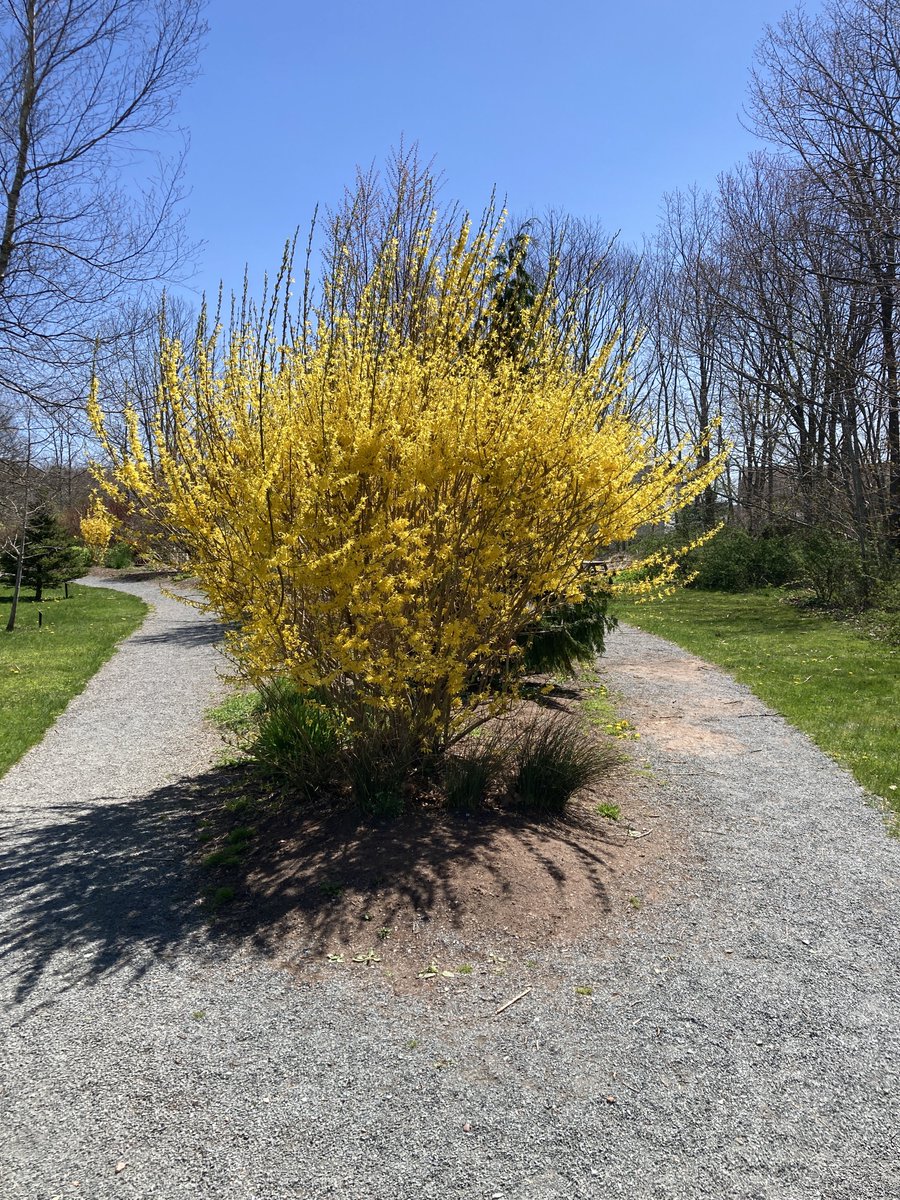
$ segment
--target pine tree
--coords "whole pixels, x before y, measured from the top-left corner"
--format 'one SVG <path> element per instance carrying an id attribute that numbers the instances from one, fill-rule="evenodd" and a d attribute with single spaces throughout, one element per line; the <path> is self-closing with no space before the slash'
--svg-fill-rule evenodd
<path id="1" fill-rule="evenodd" d="M 44 588 L 57 587 L 81 574 L 85 565 L 72 539 L 52 512 L 42 509 L 34 513 L 26 523 L 21 579 L 24 586 L 34 589 L 36 601 L 41 601 Z M 0 552 L 0 573 L 15 579 L 22 547 L 21 542 Z"/>

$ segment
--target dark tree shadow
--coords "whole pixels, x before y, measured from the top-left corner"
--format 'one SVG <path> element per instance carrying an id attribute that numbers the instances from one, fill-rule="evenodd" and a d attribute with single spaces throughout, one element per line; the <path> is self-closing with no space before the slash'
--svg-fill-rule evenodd
<path id="1" fill-rule="evenodd" d="M 131 645 L 170 645 L 188 649 L 218 644 L 223 640 L 224 632 L 222 624 L 212 618 L 193 619 L 175 624 L 157 633 L 147 633 L 139 631 L 130 638 Z"/>
<path id="2" fill-rule="evenodd" d="M 227 815 L 222 800 L 245 789 L 241 770 L 222 768 L 178 782 L 140 799 L 99 801 L 84 807 L 48 806 L 46 823 L 22 830 L 10 814 L 0 829 L 0 892 L 10 932 L 0 939 L 0 968 L 17 1002 L 49 1002 L 57 992 L 117 974 L 133 981 L 189 943 L 251 944 L 275 954 L 283 926 L 299 921 L 310 938 L 317 941 L 359 933 L 360 910 L 378 896 L 380 919 L 387 924 L 403 910 L 462 927 L 466 919 L 466 887 L 481 877 L 496 897 L 543 893 L 543 909 L 572 910 L 573 903 L 588 908 L 588 919 L 608 910 L 611 844 L 576 820 L 547 825 L 492 809 L 470 818 L 426 810 L 374 825 L 353 810 L 322 805 L 302 811 L 285 806 Z M 248 852 L 222 870 L 201 867 L 198 821 L 217 819 L 227 844 L 228 825 L 252 822 L 256 831 Z M 204 899 L 224 884 L 235 891 L 235 902 L 214 917 Z M 46 979 L 62 969 L 47 997 Z"/>
<path id="3" fill-rule="evenodd" d="M 198 875 L 189 865 L 197 836 L 190 806 L 198 787 L 209 787 L 211 779 L 186 780 L 142 799 L 99 801 L 82 808 L 46 806 L 46 822 L 23 830 L 11 814 L 0 829 L 0 891 L 10 931 L 0 939 L 0 968 L 6 977 L 13 976 L 15 997 L 23 1002 L 52 968 L 58 955 L 66 954 L 66 987 L 122 971 L 139 978 L 154 961 L 202 929 L 205 918 L 198 900 Z M 72 969 L 72 955 L 78 955 L 79 967 Z"/>
<path id="4" fill-rule="evenodd" d="M 509 907 L 533 905 L 543 912 L 567 913 L 574 899 L 596 916 L 609 910 L 610 846 L 577 821 L 537 822 L 495 808 L 468 817 L 424 811 L 379 824 L 365 820 L 351 809 L 294 815 L 289 822 L 267 833 L 260 851 L 244 858 L 230 876 L 238 883 L 238 903 L 228 913 L 224 923 L 237 935 L 249 936 L 259 949 L 276 953 L 284 928 L 300 926 L 311 945 L 347 940 L 360 933 L 360 914 L 371 909 L 386 926 L 415 913 L 424 924 L 436 918 L 448 927 L 464 933 L 470 916 L 470 888 L 481 892 L 477 904 L 481 921 Z M 499 918 L 504 925 L 520 914 Z"/>
<path id="5" fill-rule="evenodd" d="M 110 582 L 158 582 L 162 584 L 172 583 L 172 570 L 153 568 L 134 567 L 115 570 L 104 568 L 97 569 L 75 581 L 86 586 L 102 586 Z"/>

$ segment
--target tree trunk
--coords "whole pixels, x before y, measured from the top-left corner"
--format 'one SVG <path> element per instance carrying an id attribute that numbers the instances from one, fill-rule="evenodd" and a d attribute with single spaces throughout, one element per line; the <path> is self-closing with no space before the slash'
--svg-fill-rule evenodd
<path id="1" fill-rule="evenodd" d="M 885 376 L 887 397 L 888 512 L 888 539 L 895 552 L 900 552 L 900 396 L 898 392 L 898 366 L 894 326 L 894 279 L 890 278 L 887 285 L 880 288 L 880 304 Z M 893 261 L 889 265 L 893 276 Z"/>
<path id="2" fill-rule="evenodd" d="M 21 590 L 26 546 L 26 520 L 23 519 L 21 546 L 16 569 L 10 613 L 6 627 L 6 632 L 14 632 L 18 603 Z"/>
<path id="3" fill-rule="evenodd" d="M 32 458 L 32 434 L 31 425 L 29 420 L 25 465 L 21 544 L 16 569 L 10 613 L 6 627 L 6 632 L 14 632 L 21 587 L 27 543 L 27 533 L 29 513 L 30 491 L 29 487 Z"/>

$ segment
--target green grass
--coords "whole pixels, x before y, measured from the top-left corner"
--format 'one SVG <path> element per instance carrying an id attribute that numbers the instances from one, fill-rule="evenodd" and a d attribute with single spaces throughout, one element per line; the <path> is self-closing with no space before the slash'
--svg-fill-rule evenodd
<path id="1" fill-rule="evenodd" d="M 38 605 L 27 594 L 20 599 L 15 632 L 4 632 L 9 613 L 11 588 L 0 588 L 0 776 L 42 737 L 48 727 L 111 654 L 117 642 L 139 626 L 148 608 L 138 598 L 116 591 L 69 584 L 69 600 L 62 599 L 62 590 L 49 592 Z M 43 612 L 43 630 L 38 629 L 38 613 Z"/>
<path id="2" fill-rule="evenodd" d="M 612 821 L 617 822 L 621 816 L 621 810 L 618 804 L 608 803 L 598 803 L 595 807 L 594 811 L 600 816 Z"/>
<path id="3" fill-rule="evenodd" d="M 207 711 L 205 716 L 224 731 L 240 739 L 246 739 L 257 730 L 263 711 L 263 700 L 257 691 L 240 691 L 230 695 L 217 706 Z"/>
<path id="4" fill-rule="evenodd" d="M 851 770 L 860 783 L 900 813 L 900 755 L 898 751 L 898 715 L 900 711 L 900 649 L 859 635 L 846 625 L 788 603 L 786 593 L 770 590 L 736 595 L 688 590 L 649 604 L 617 604 L 616 614 L 623 620 L 668 639 L 707 660 L 721 666 L 799 728 L 832 757 Z"/>

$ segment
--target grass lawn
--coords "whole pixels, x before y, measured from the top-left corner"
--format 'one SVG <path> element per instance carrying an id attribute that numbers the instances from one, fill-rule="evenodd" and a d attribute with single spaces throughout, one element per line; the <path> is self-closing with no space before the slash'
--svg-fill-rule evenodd
<path id="1" fill-rule="evenodd" d="M 41 738 L 46 729 L 112 653 L 116 643 L 140 624 L 148 608 L 140 599 L 116 591 L 69 584 L 69 600 L 62 599 L 62 591 L 51 590 L 38 605 L 27 594 L 20 599 L 15 632 L 5 633 L 11 595 L 9 586 L 0 589 L 0 776 Z M 43 612 L 43 630 L 38 629 L 38 612 Z"/>
<path id="2" fill-rule="evenodd" d="M 689 590 L 649 604 L 618 603 L 614 611 L 621 619 L 674 642 L 731 673 L 853 773 L 858 781 L 900 813 L 900 649 L 853 633 L 847 626 L 790 605 L 783 593 L 772 590 L 737 595 Z"/>

